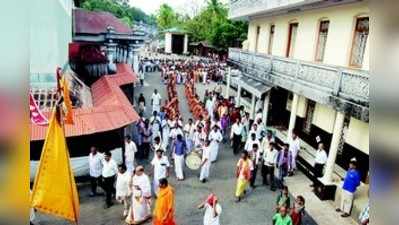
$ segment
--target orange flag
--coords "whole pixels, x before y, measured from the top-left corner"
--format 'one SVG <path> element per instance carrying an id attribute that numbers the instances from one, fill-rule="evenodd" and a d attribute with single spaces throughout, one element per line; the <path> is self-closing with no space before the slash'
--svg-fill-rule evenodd
<path id="1" fill-rule="evenodd" d="M 61 85 L 63 98 L 64 100 L 63 105 L 63 109 L 65 114 L 64 116 L 64 120 L 65 124 L 73 124 L 73 117 L 72 102 L 70 98 L 69 88 L 67 80 L 64 75 L 61 80 Z"/>
<path id="2" fill-rule="evenodd" d="M 50 121 L 42 151 L 40 161 L 36 175 L 31 197 L 31 207 L 43 212 L 64 218 L 77 223 L 79 215 L 79 198 L 73 173 L 71 169 L 68 149 L 67 148 L 64 132 L 57 115 L 60 114 L 55 109 Z"/>

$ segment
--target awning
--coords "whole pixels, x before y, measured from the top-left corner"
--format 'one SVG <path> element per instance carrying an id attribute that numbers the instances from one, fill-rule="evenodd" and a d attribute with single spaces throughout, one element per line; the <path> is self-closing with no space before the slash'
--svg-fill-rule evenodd
<path id="1" fill-rule="evenodd" d="M 237 85 L 241 87 L 249 92 L 259 98 L 265 93 L 269 91 L 273 86 L 273 85 L 269 83 L 261 82 L 260 81 L 247 76 L 242 76 L 238 79 L 237 80 Z"/>

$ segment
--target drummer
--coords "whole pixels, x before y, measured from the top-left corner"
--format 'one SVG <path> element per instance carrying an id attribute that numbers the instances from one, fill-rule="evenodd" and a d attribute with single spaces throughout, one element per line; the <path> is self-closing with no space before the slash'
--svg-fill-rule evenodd
<path id="1" fill-rule="evenodd" d="M 200 176 L 199 180 L 203 183 L 207 182 L 209 175 L 211 163 L 210 159 L 211 157 L 211 153 L 210 140 L 205 140 L 205 143 L 202 149 L 202 159 Z"/>

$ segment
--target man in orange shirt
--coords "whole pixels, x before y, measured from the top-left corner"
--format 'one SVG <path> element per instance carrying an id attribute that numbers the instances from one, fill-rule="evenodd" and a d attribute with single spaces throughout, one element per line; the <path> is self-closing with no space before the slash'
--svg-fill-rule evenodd
<path id="1" fill-rule="evenodd" d="M 158 197 L 155 204 L 153 220 L 153 224 L 156 225 L 175 225 L 174 216 L 175 209 L 174 208 L 174 190 L 169 184 L 168 186 L 168 182 L 166 178 L 163 178 L 159 180 L 159 190 Z"/>

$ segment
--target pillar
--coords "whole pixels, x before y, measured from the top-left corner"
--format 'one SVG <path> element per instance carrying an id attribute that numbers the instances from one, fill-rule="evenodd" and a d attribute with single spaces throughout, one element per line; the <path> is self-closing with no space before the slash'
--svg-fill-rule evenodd
<path id="1" fill-rule="evenodd" d="M 139 67 L 139 53 L 138 49 L 133 49 L 133 70 L 137 73 L 138 73 Z"/>
<path id="2" fill-rule="evenodd" d="M 183 54 L 188 54 L 188 36 L 186 33 L 184 36 L 184 45 Z"/>
<path id="3" fill-rule="evenodd" d="M 270 99 L 270 91 L 265 94 L 264 103 L 262 116 L 262 120 L 265 126 L 267 126 L 268 110 Z"/>
<path id="4" fill-rule="evenodd" d="M 231 67 L 228 67 L 227 74 L 227 78 L 225 92 L 225 98 L 229 99 L 230 84 L 231 80 Z"/>
<path id="5" fill-rule="evenodd" d="M 127 64 L 131 65 L 132 67 L 133 63 L 133 54 L 134 56 L 133 49 L 133 45 L 129 45 L 128 48 L 128 57 Z"/>
<path id="6" fill-rule="evenodd" d="M 116 48 L 117 44 L 112 42 L 110 42 L 105 44 L 106 46 L 106 50 L 108 62 L 108 71 L 111 73 L 115 73 L 116 71 L 115 59 L 116 55 Z"/>
<path id="7" fill-rule="evenodd" d="M 236 104 L 239 108 L 240 105 L 241 93 L 241 86 L 242 85 L 238 84 L 237 95 L 237 100 Z"/>
<path id="8" fill-rule="evenodd" d="M 324 184 L 331 184 L 332 182 L 332 177 L 334 170 L 335 163 L 340 143 L 343 132 L 345 114 L 341 112 L 337 112 L 334 125 L 333 134 L 329 151 L 328 156 L 327 163 L 326 163 L 324 176 L 320 179 L 323 183 Z"/>
<path id="9" fill-rule="evenodd" d="M 293 93 L 293 99 L 291 105 L 291 110 L 289 123 L 288 130 L 288 137 L 290 138 L 293 131 L 295 127 L 296 119 L 297 110 L 298 106 L 299 95 L 295 93 Z"/>
<path id="10" fill-rule="evenodd" d="M 251 109 L 250 114 L 250 118 L 253 119 L 255 118 L 255 113 L 256 99 L 257 97 L 252 93 L 251 107 L 250 111 Z"/>

